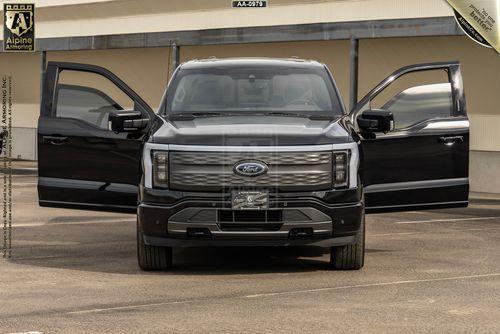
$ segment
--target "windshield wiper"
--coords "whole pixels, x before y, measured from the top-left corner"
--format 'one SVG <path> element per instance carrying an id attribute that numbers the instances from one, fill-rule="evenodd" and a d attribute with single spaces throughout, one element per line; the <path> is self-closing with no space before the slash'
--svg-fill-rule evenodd
<path id="1" fill-rule="evenodd" d="M 267 116 L 283 116 L 300 117 L 309 117 L 306 115 L 296 113 L 288 112 L 269 112 L 264 114 Z"/>
<path id="2" fill-rule="evenodd" d="M 295 113 L 287 112 L 269 112 L 264 115 L 271 116 L 284 116 L 299 117 L 303 117 L 308 118 L 312 120 L 329 120 L 334 118 L 334 116 L 326 115 L 311 115 Z"/>
<path id="3" fill-rule="evenodd" d="M 242 112 L 241 114 L 228 113 L 212 112 L 194 112 L 192 113 L 179 113 L 167 114 L 168 119 L 173 120 L 192 120 L 196 118 L 213 117 L 219 117 L 226 116 L 224 117 L 237 116 L 272 116 L 295 117 L 302 117 L 307 118 L 313 120 L 330 120 L 336 117 L 333 115 L 312 115 L 304 114 L 289 112 L 270 112 L 259 114 L 261 113 L 246 113 Z"/>
<path id="4" fill-rule="evenodd" d="M 205 117 L 214 117 L 223 116 L 227 115 L 222 113 L 216 112 L 194 112 L 192 113 L 180 113 L 168 114 L 167 117 L 172 120 L 191 120 L 196 118 Z"/>

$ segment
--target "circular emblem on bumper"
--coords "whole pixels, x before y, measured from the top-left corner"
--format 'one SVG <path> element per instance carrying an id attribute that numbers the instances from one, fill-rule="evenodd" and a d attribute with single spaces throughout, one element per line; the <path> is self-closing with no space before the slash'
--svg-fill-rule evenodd
<path id="1" fill-rule="evenodd" d="M 247 176 L 252 177 L 264 174 L 268 171 L 268 166 L 265 164 L 261 162 L 253 161 L 242 161 L 244 162 L 240 162 L 235 165 L 233 171 L 237 174 L 243 176 Z"/>

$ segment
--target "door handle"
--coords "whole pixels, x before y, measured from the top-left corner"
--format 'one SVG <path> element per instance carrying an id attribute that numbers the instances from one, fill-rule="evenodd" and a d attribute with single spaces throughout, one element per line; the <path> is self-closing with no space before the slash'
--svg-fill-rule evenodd
<path id="1" fill-rule="evenodd" d="M 48 143 L 54 145 L 61 145 L 68 141 L 68 137 L 58 136 L 43 136 L 43 143 Z"/>
<path id="2" fill-rule="evenodd" d="M 454 143 L 459 142 L 463 142 L 463 136 L 443 136 L 438 138 L 438 142 L 442 143 L 447 146 L 452 146 Z"/>

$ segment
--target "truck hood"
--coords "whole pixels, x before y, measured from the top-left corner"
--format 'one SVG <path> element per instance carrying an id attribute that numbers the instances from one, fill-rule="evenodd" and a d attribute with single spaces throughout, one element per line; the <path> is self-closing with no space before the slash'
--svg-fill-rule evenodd
<path id="1" fill-rule="evenodd" d="M 314 120 L 304 117 L 258 116 L 207 117 L 188 120 L 169 121 L 162 118 L 163 124 L 152 136 L 151 141 L 155 143 L 190 145 L 234 146 L 307 145 L 344 143 L 351 141 L 349 134 L 338 120 Z"/>

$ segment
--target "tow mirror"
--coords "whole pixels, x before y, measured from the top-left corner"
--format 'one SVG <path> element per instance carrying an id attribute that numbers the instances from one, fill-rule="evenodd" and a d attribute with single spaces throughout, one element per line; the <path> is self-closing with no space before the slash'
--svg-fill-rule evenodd
<path id="1" fill-rule="evenodd" d="M 135 132 L 139 131 L 143 129 L 147 126 L 149 119 L 144 119 L 142 113 L 138 111 L 122 111 L 124 112 L 116 113 L 113 112 L 109 114 L 109 129 L 115 133 L 126 132 Z"/>
<path id="2" fill-rule="evenodd" d="M 357 118 L 357 122 L 358 126 L 362 133 L 372 133 L 381 132 L 386 133 L 394 129 L 394 119 L 393 115 L 390 111 L 381 109 L 373 109 L 371 110 L 367 110 L 361 113 Z"/>

